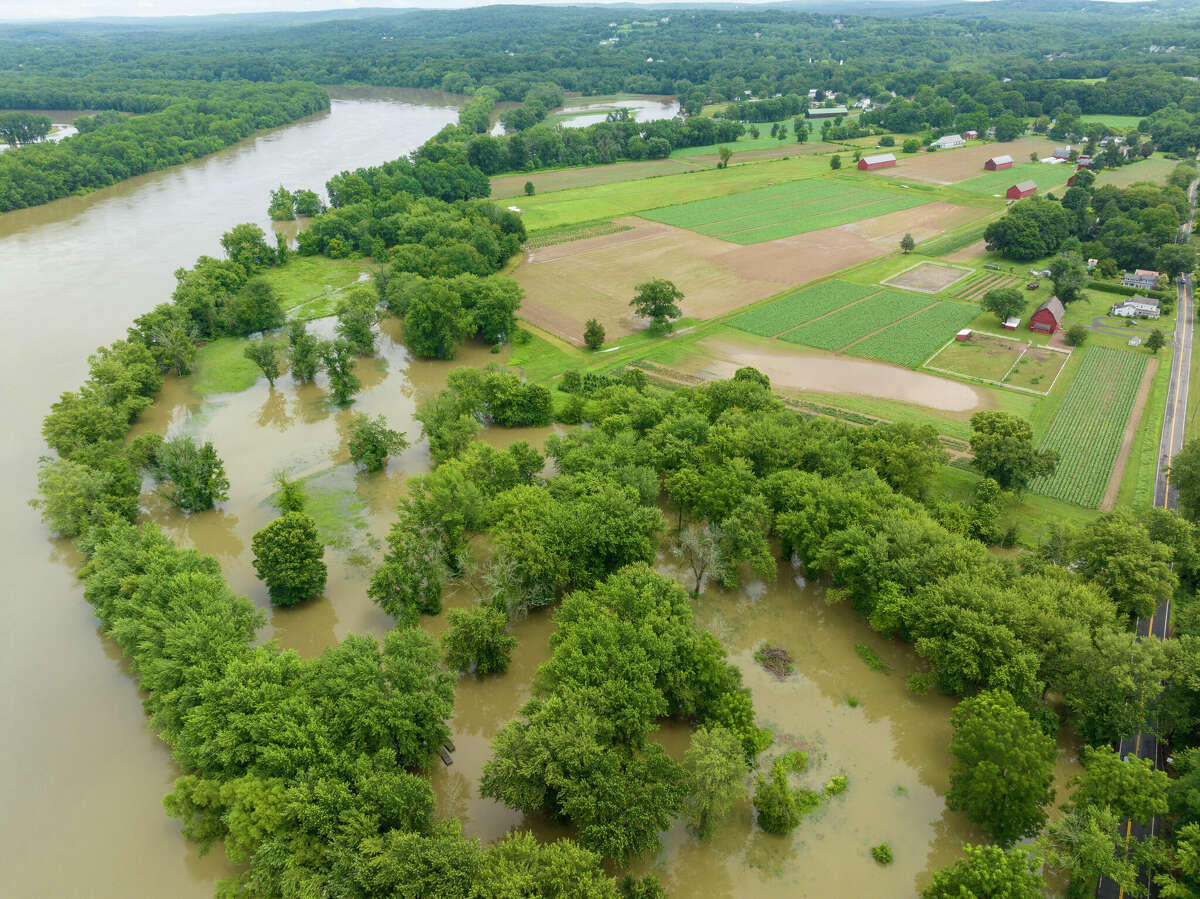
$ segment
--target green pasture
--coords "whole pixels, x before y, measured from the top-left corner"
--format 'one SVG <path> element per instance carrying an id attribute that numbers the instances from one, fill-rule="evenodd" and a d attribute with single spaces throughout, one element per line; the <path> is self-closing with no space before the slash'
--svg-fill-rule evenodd
<path id="1" fill-rule="evenodd" d="M 908 209 L 928 202 L 929 198 L 890 190 L 858 186 L 832 179 L 811 179 L 746 191 L 734 197 L 713 198 L 654 210 L 642 214 L 643 218 L 683 228 L 743 245 L 781 238 Z"/>
<path id="2" fill-rule="evenodd" d="M 772 185 L 812 178 L 828 171 L 828 162 L 810 157 L 792 157 L 721 169 L 699 169 L 642 181 L 626 181 L 558 191 L 526 198 L 522 202 L 527 230 L 535 231 L 602 219 L 613 219 L 667 206 L 747 192 Z"/>
<path id="3" fill-rule="evenodd" d="M 1018 162 L 1012 168 L 993 172 L 987 172 L 979 176 L 959 182 L 954 185 L 955 189 L 986 195 L 1002 194 L 1011 186 L 1021 181 L 1032 180 L 1036 183 L 1040 192 L 1063 185 L 1074 172 L 1074 166 L 1068 163 L 1054 165 L 1027 162 L 1023 163 Z"/>

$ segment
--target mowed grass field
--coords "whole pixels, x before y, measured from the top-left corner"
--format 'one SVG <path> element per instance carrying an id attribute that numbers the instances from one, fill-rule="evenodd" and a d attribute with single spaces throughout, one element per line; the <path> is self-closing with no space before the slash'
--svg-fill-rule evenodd
<path id="1" fill-rule="evenodd" d="M 1056 450 L 1061 457 L 1053 475 L 1035 480 L 1031 486 L 1035 492 L 1090 508 L 1099 506 L 1112 472 L 1146 367 L 1147 356 L 1103 347 L 1091 347 L 1078 370 L 1062 403 L 1048 429 L 1039 448 Z"/>
<path id="2" fill-rule="evenodd" d="M 793 292 L 777 300 L 741 314 L 728 321 L 729 326 L 760 336 L 771 337 L 833 311 L 872 294 L 877 288 L 843 281 L 831 280 L 809 288 Z"/>
<path id="3" fill-rule="evenodd" d="M 929 297 L 896 290 L 884 290 L 867 298 L 780 335 L 781 340 L 832 351 L 838 350 L 932 304 Z"/>
<path id="4" fill-rule="evenodd" d="M 915 368 L 919 366 L 943 345 L 950 336 L 962 328 L 976 316 L 977 308 L 959 303 L 944 301 L 923 310 L 853 344 L 843 350 L 849 355 L 881 360 Z"/>
<path id="5" fill-rule="evenodd" d="M 732 197 L 719 197 L 642 212 L 643 218 L 743 245 L 773 240 L 906 210 L 929 202 L 931 198 L 917 194 L 860 186 L 838 180 L 806 179 L 744 192 Z"/>
<path id="6" fill-rule="evenodd" d="M 1055 165 L 1027 162 L 1023 164 L 1018 163 L 1009 169 L 991 172 L 956 183 L 955 188 L 975 193 L 988 195 L 1003 194 L 1010 186 L 1025 180 L 1032 180 L 1037 184 L 1040 193 L 1064 184 L 1074 172 L 1074 166 L 1067 163 Z"/>
<path id="7" fill-rule="evenodd" d="M 665 175 L 649 180 L 624 181 L 569 190 L 560 190 L 521 199 L 519 204 L 524 211 L 523 219 L 528 230 L 534 231 L 594 220 L 618 218 L 661 207 L 687 203 L 707 198 L 729 196 L 773 185 L 814 177 L 829 171 L 827 161 L 806 157 L 794 157 L 720 169 L 699 169 L 675 175 Z"/>

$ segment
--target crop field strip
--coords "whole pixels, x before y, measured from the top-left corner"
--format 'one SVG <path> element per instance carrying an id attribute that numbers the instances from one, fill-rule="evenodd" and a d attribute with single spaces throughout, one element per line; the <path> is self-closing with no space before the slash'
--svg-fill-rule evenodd
<path id="1" fill-rule="evenodd" d="M 772 337 L 875 293 L 879 289 L 873 286 L 865 286 L 844 281 L 834 280 L 793 292 L 773 302 L 741 314 L 728 321 L 729 326 L 760 336 Z"/>
<path id="2" fill-rule="evenodd" d="M 739 244 L 752 244 L 835 226 L 912 208 L 929 202 L 929 198 L 901 194 L 885 189 L 860 187 L 842 182 L 814 179 L 803 179 L 737 194 L 664 207 L 640 213 L 643 218 Z"/>
<path id="3" fill-rule="evenodd" d="M 827 350 L 836 351 L 929 305 L 930 297 L 896 290 L 885 290 L 867 299 L 780 335 L 779 339 Z"/>
<path id="4" fill-rule="evenodd" d="M 1098 508 L 1110 478 L 1146 366 L 1147 356 L 1103 347 L 1093 347 L 1076 373 L 1065 398 L 1040 445 L 1040 449 L 1053 449 L 1061 455 L 1057 470 L 1050 476 L 1037 479 L 1031 486 L 1038 493 L 1090 508 Z"/>
<path id="5" fill-rule="evenodd" d="M 978 313 L 977 308 L 950 301 L 943 301 L 901 320 L 845 348 L 844 352 L 850 355 L 892 362 L 914 368 L 918 367 L 945 343 L 947 337 L 967 325 Z"/>
<path id="6" fill-rule="evenodd" d="M 1006 274 L 993 272 L 953 294 L 957 298 L 973 301 L 978 301 L 983 295 L 991 290 L 1010 287 L 1020 284 L 1020 279 Z"/>

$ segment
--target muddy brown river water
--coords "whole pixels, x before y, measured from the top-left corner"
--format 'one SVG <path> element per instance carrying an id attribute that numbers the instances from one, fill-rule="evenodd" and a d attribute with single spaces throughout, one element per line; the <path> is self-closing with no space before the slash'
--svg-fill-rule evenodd
<path id="1" fill-rule="evenodd" d="M 162 810 L 161 799 L 176 774 L 167 753 L 144 723 L 138 693 L 112 645 L 100 638 L 73 576 L 76 555 L 68 545 L 51 541 L 26 501 L 34 492 L 40 418 L 58 393 L 78 385 L 93 347 L 118 337 L 133 316 L 168 297 L 173 269 L 217 248 L 218 234 L 238 221 L 265 222 L 267 191 L 275 185 L 318 186 L 333 172 L 404 154 L 455 117 L 445 98 L 374 92 L 339 96 L 330 112 L 245 142 L 215 156 L 90 195 L 0 217 L 0 305 L 11 350 L 0 359 L 7 388 L 2 497 L 7 611 L 0 662 L 7 685 L 0 738 L 5 806 L 0 826 L 5 896 L 206 897 L 229 870 L 219 850 L 201 858 Z M 810 752 L 809 786 L 845 772 L 851 785 L 784 839 L 756 831 L 747 802 L 703 845 L 678 826 L 664 836 L 664 851 L 636 867 L 659 875 L 674 897 L 914 896 L 933 869 L 953 861 L 964 840 L 981 838 L 962 817 L 946 810 L 950 699 L 909 694 L 903 679 L 917 667 L 909 648 L 880 639 L 848 607 L 826 605 L 821 586 L 808 584 L 785 562 L 771 583 L 753 582 L 736 591 L 708 590 L 695 604 L 697 620 L 717 635 L 744 673 L 763 723 L 775 730 L 780 745 Z M 231 585 L 268 611 L 267 637 L 310 657 L 353 631 L 382 635 L 391 623 L 366 597 L 366 583 L 407 478 L 430 467 L 412 415 L 420 398 L 439 389 L 452 365 L 412 360 L 387 321 L 377 342 L 378 356 L 358 363 L 365 388 L 354 410 L 383 414 L 414 443 L 376 476 L 357 475 L 347 463 L 346 430 L 349 413 L 326 408 L 320 386 L 299 387 L 288 377 L 235 394 L 198 398 L 186 380 L 172 380 L 138 427 L 213 439 L 232 483 L 230 502 L 211 512 L 185 518 L 150 500 L 147 511 L 180 541 L 217 556 Z M 517 826 L 550 838 L 566 832 L 550 822 L 524 816 L 478 796 L 478 779 L 493 734 L 525 702 L 534 668 L 549 655 L 550 615 L 543 610 L 513 626 L 520 645 L 507 675 L 483 681 L 460 679 L 454 720 L 455 764 L 432 772 L 440 813 L 458 815 L 468 833 L 490 840 Z M 272 611 L 249 562 L 250 535 L 272 518 L 272 473 L 280 469 L 306 477 L 330 524 L 328 596 L 295 610 Z M 782 681 L 755 665 L 752 653 L 765 639 L 790 650 L 798 671 Z M 522 438 L 540 444 L 553 428 L 485 432 L 481 438 L 502 445 Z M 676 756 L 688 745 L 685 726 L 665 726 L 658 738 Z M 447 608 L 475 602 L 471 578 L 447 591 Z M 868 669 L 855 652 L 858 643 L 874 647 L 890 671 Z M 869 846 L 889 841 L 896 861 L 885 869 L 870 859 Z M 466 349 L 455 365 L 503 361 L 482 349 Z M 1063 740 L 1059 768 L 1063 779 L 1075 771 L 1074 746 Z M 421 621 L 432 635 L 446 627 L 442 616 Z"/>

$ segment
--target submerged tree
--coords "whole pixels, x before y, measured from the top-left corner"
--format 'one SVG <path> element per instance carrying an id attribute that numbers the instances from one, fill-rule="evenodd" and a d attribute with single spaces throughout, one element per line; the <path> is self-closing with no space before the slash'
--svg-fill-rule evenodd
<path id="1" fill-rule="evenodd" d="M 156 473 L 160 480 L 167 483 L 162 492 L 170 501 L 184 511 L 195 512 L 211 509 L 216 501 L 227 501 L 229 485 L 222 463 L 210 441 L 199 447 L 192 436 L 183 436 L 164 442 L 156 453 Z"/>
<path id="2" fill-rule="evenodd" d="M 274 387 L 275 379 L 280 375 L 280 370 L 277 346 L 272 342 L 264 340 L 251 341 L 244 349 L 243 353 L 245 357 L 256 365 L 267 379 L 270 386 Z"/>
<path id="3" fill-rule="evenodd" d="M 350 427 L 349 452 L 352 461 L 368 472 L 382 471 L 389 455 L 400 452 L 409 446 L 403 433 L 388 428 L 386 420 L 382 415 L 371 418 L 364 414 L 357 414 L 351 420 Z"/>
<path id="4" fill-rule="evenodd" d="M 473 671 L 477 676 L 506 671 L 511 659 L 511 653 L 518 641 L 507 632 L 508 618 L 503 612 L 489 606 L 478 606 L 469 611 L 454 608 L 448 613 L 449 629 L 441 640 L 447 668 L 461 672 Z"/>
<path id="5" fill-rule="evenodd" d="M 295 321 L 289 325 L 289 362 L 293 377 L 300 382 L 310 382 L 314 380 L 321 363 L 320 354 L 320 342 L 317 337 L 308 332 L 303 322 Z"/>
<path id="6" fill-rule="evenodd" d="M 287 512 L 253 535 L 252 539 L 253 565 L 259 577 L 266 583 L 272 604 L 280 606 L 291 606 L 322 593 L 326 584 L 327 568 L 323 560 L 324 547 L 318 536 L 316 525 L 312 518 L 302 512 Z"/>
<path id="7" fill-rule="evenodd" d="M 319 353 L 330 381 L 330 394 L 335 404 L 344 406 L 352 402 L 354 396 L 362 387 L 361 381 L 354 372 L 354 361 L 351 345 L 343 339 L 321 342 L 319 349 Z"/>
<path id="8" fill-rule="evenodd" d="M 737 737 L 723 727 L 708 728 L 701 726 L 693 734 L 683 762 L 688 778 L 689 792 L 684 801 L 683 815 L 694 832 L 703 839 L 711 836 L 717 824 L 729 814 L 735 802 L 746 796 L 748 767 L 744 753 Z"/>

